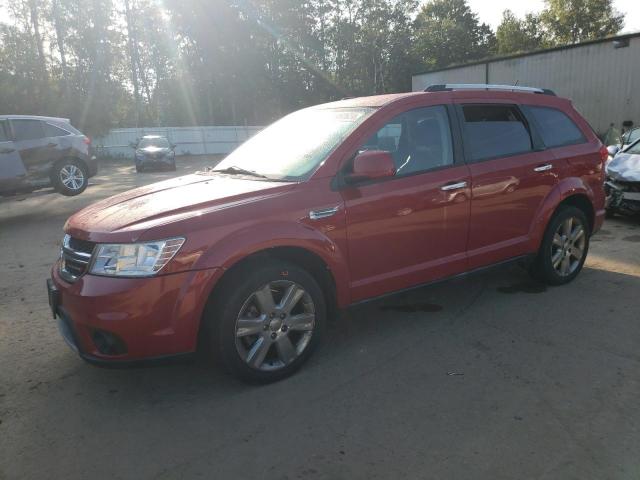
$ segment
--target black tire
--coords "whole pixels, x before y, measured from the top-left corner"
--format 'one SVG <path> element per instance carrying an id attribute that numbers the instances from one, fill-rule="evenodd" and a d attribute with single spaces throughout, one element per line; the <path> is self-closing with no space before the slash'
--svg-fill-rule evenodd
<path id="1" fill-rule="evenodd" d="M 310 356 L 321 340 L 326 324 L 326 305 L 323 293 L 316 280 L 306 270 L 287 262 L 264 259 L 260 262 L 253 262 L 240 267 L 227 278 L 213 296 L 205 313 L 204 341 L 216 360 L 222 364 L 227 371 L 245 381 L 252 383 L 272 383 L 294 374 Z M 253 294 L 268 285 L 288 282 L 295 284 L 305 290 L 305 297 L 300 300 L 306 308 L 309 304 L 306 300 L 311 299 L 315 318 L 314 325 L 309 331 L 310 335 L 300 353 L 291 362 L 270 370 L 259 369 L 249 365 L 239 350 L 237 343 L 247 342 L 251 344 L 254 335 L 237 336 L 237 320 L 245 307 L 252 302 Z M 286 320 L 281 321 L 282 325 L 276 334 L 269 322 L 277 322 L 278 317 L 270 321 L 268 316 L 263 320 L 261 315 L 255 319 L 262 322 L 264 332 L 254 334 L 257 338 L 264 337 L 263 342 L 267 342 L 266 338 L 277 335 L 291 337 L 291 343 L 298 337 L 298 343 L 306 333 L 293 331 L 293 326 L 288 333 L 282 333 Z M 269 362 L 281 362 L 278 344 L 279 340 L 272 340 L 266 348 L 267 352 L 262 368 L 274 368 Z M 255 347 L 257 341 L 246 349 Z M 268 359 L 275 356 L 275 360 Z M 292 319 L 296 316 L 291 314 Z"/>
<path id="2" fill-rule="evenodd" d="M 529 271 L 534 278 L 549 285 L 562 285 L 570 282 L 579 274 L 582 269 L 588 253 L 589 243 L 591 230 L 587 217 L 581 209 L 568 205 L 559 207 L 547 226 L 540 249 Z M 553 241 L 559 230 L 569 219 L 573 219 L 571 225 L 579 226 L 582 230 L 584 240 L 580 248 L 576 249 L 579 245 L 573 245 L 565 243 L 564 236 L 560 236 L 563 242 L 559 242 L 563 246 L 558 246 L 558 242 Z M 570 254 L 568 262 L 569 266 L 565 274 L 561 274 L 563 259 L 559 265 L 555 267 L 553 259 L 560 257 L 564 259 L 568 256 L 563 253 L 568 251 L 569 253 L 578 251 L 582 252 L 579 260 Z"/>
<path id="3" fill-rule="evenodd" d="M 51 181 L 56 191 L 65 196 L 76 196 L 83 192 L 87 188 L 89 179 L 88 170 L 87 166 L 82 161 L 74 159 L 66 159 L 57 163 L 52 170 L 51 175 Z M 77 180 L 67 181 L 70 177 L 64 172 L 72 172 L 80 172 L 72 177 Z M 68 183 L 64 184 L 66 180 Z"/>
<path id="4" fill-rule="evenodd" d="M 614 218 L 616 214 L 616 210 L 612 208 L 610 208 L 605 210 L 605 218 L 609 219 Z"/>

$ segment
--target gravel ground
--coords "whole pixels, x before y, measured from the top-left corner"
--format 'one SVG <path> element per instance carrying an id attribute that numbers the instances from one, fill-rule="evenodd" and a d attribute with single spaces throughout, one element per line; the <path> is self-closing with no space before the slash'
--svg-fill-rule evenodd
<path id="1" fill-rule="evenodd" d="M 123 190 L 175 175 L 177 173 L 135 174 L 131 166 L 116 164 L 104 167 L 85 193 L 68 199 L 46 190 L 0 201 L 0 479 L 172 479 L 179 478 L 352 479 L 356 478 L 549 479 L 640 479 L 640 299 L 640 229 L 637 219 L 614 218 L 594 237 L 586 268 L 572 285 L 548 289 L 534 283 L 517 267 L 505 268 L 422 289 L 350 309 L 331 322 L 326 343 L 299 374 L 280 383 L 259 387 L 246 386 L 201 363 L 121 370 L 102 369 L 85 364 L 63 342 L 49 313 L 44 284 L 58 251 L 64 221 L 73 212 L 94 201 Z M 179 159 L 177 176 L 200 168 L 210 159 Z"/>

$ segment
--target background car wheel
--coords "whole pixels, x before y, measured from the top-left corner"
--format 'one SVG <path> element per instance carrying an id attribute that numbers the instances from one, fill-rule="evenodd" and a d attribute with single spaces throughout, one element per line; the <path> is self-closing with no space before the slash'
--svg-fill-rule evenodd
<path id="1" fill-rule="evenodd" d="M 539 280 L 550 285 L 561 285 L 571 282 L 581 270 L 586 259 L 589 245 L 590 229 L 589 223 L 584 212 L 574 206 L 562 206 L 554 215 L 548 225 L 539 251 L 531 269 L 532 275 Z"/>
<path id="2" fill-rule="evenodd" d="M 309 357 L 320 340 L 326 323 L 326 307 L 323 293 L 315 279 L 308 273 L 295 265 L 284 262 L 268 261 L 260 264 L 254 263 L 231 273 L 232 277 L 227 280 L 217 294 L 207 315 L 208 337 L 213 350 L 227 370 L 246 381 L 257 383 L 267 383 L 279 380 L 293 374 Z"/>
<path id="3" fill-rule="evenodd" d="M 56 191 L 66 196 L 74 196 L 83 192 L 88 187 L 88 171 L 86 166 L 82 162 L 75 160 L 69 159 L 58 163 L 54 168 L 52 172 L 52 183 Z"/>

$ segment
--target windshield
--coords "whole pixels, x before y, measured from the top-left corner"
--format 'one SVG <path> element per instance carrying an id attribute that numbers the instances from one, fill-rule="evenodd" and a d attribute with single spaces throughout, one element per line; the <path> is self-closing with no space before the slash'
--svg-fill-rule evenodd
<path id="1" fill-rule="evenodd" d="M 356 127 L 361 123 L 372 110 L 368 108 L 346 108 L 326 109 L 310 108 L 293 113 L 270 125 L 240 146 L 215 167 L 217 171 L 233 167 L 255 172 L 272 179 L 291 180 L 301 180 L 314 171 L 326 158 L 331 151 Z"/>
<path id="2" fill-rule="evenodd" d="M 157 138 L 142 138 L 138 144 L 138 148 L 141 149 L 150 147 L 165 148 L 169 148 L 170 145 L 167 139 L 163 137 Z"/>
<path id="3" fill-rule="evenodd" d="M 624 153 L 633 154 L 640 154 L 640 139 L 635 141 L 635 143 L 628 147 L 624 150 Z"/>

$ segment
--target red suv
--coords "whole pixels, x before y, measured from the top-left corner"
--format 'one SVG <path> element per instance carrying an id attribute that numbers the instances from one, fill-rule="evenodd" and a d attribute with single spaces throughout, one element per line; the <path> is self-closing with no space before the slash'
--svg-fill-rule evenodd
<path id="1" fill-rule="evenodd" d="M 117 364 L 193 353 L 198 345 L 211 347 L 223 365 L 245 379 L 267 382 L 292 374 L 309 356 L 322 337 L 327 317 L 336 309 L 510 260 L 528 260 L 533 275 L 551 286 L 571 282 L 583 267 L 591 235 L 600 228 L 604 217 L 603 167 L 608 152 L 570 102 L 546 90 L 521 87 L 477 85 L 438 85 L 421 92 L 348 99 L 294 112 L 260 132 L 232 153 L 214 169 L 146 186 L 103 200 L 78 212 L 67 221 L 61 254 L 48 283 L 50 303 L 65 339 L 83 358 L 94 363 Z"/>

